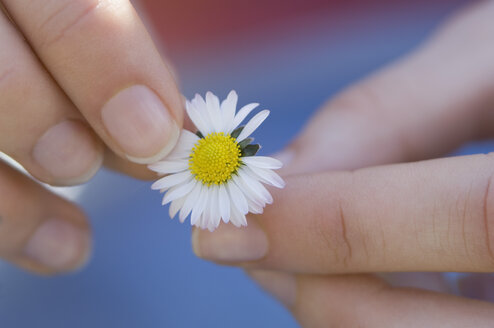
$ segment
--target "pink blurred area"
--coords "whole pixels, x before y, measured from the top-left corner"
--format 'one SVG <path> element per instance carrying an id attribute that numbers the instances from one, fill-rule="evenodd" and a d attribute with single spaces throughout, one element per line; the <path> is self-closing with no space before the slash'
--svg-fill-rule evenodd
<path id="1" fill-rule="evenodd" d="M 299 90 L 301 85 L 325 88 L 327 97 L 331 90 L 336 90 L 394 58 L 409 51 L 428 35 L 445 18 L 470 0 L 350 0 L 346 1 L 320 0 L 135 0 L 148 23 L 152 25 L 153 35 L 175 72 L 182 91 L 186 95 L 211 90 L 222 93 L 232 88 L 247 94 L 258 95 L 265 89 L 274 94 L 274 86 L 280 89 L 280 94 Z"/>
<path id="2" fill-rule="evenodd" d="M 227 42 L 244 38 L 263 40 L 270 37 L 270 30 L 277 27 L 288 25 L 303 28 L 308 21 L 302 17 L 325 16 L 329 26 L 337 26 L 340 22 L 358 20 L 359 17 L 381 11 L 390 13 L 398 11 L 421 12 L 433 11 L 459 1 L 437 0 L 416 0 L 412 1 L 380 0 L 367 1 L 361 0 L 338 1 L 324 0 L 179 0 L 172 1 L 155 0 L 141 0 L 142 5 L 158 33 L 167 46 L 169 54 L 173 57 L 177 55 L 214 45 L 218 42 Z M 346 30 L 338 30 L 339 34 L 344 34 Z"/>

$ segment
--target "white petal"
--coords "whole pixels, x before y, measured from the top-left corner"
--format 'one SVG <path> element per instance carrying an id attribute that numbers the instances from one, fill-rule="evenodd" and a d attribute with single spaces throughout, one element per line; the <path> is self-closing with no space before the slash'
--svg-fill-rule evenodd
<path id="1" fill-rule="evenodd" d="M 178 141 L 176 145 L 169 155 L 167 155 L 166 160 L 175 159 L 185 159 L 189 157 L 191 153 L 192 149 L 197 141 L 200 140 L 198 136 L 191 132 L 186 130 L 182 130 Z"/>
<path id="2" fill-rule="evenodd" d="M 244 183 L 244 191 L 250 190 L 252 198 L 253 196 L 257 202 L 255 202 L 264 207 L 267 203 L 271 204 L 273 199 L 269 192 L 267 190 L 255 177 L 250 175 L 246 170 L 241 169 L 241 170 L 237 171 L 240 179 L 238 179 Z"/>
<path id="3" fill-rule="evenodd" d="M 232 201 L 237 209 L 242 213 L 244 214 L 248 213 L 248 203 L 246 198 L 245 197 L 243 192 L 237 186 L 233 181 L 229 181 L 227 185 L 226 186 L 229 196 L 229 197 Z"/>
<path id="4" fill-rule="evenodd" d="M 206 103 L 202 97 L 198 94 L 196 94 L 194 98 L 191 100 L 191 104 L 196 108 L 198 114 L 199 114 L 202 124 L 203 128 L 204 129 L 200 130 L 205 137 L 206 135 L 214 131 L 213 126 L 208 110 Z"/>
<path id="5" fill-rule="evenodd" d="M 234 119 L 227 132 L 230 133 L 237 128 L 250 112 L 254 109 L 260 105 L 257 103 L 250 103 L 252 104 L 248 104 L 241 108 L 235 116 Z"/>
<path id="6" fill-rule="evenodd" d="M 269 115 L 269 110 L 263 110 L 257 114 L 247 123 L 245 127 L 237 138 L 237 142 L 240 142 L 251 135 L 263 122 Z"/>
<path id="7" fill-rule="evenodd" d="M 281 189 L 285 187 L 285 183 L 283 179 L 276 173 L 273 171 L 268 169 L 264 169 L 253 166 L 245 166 L 244 169 L 250 170 L 256 177 L 264 183 L 268 184 Z"/>
<path id="8" fill-rule="evenodd" d="M 182 206 L 180 210 L 179 216 L 180 222 L 184 222 L 187 216 L 189 215 L 193 208 L 196 204 L 199 198 L 202 184 L 200 183 L 196 183 L 196 184 L 192 190 L 186 197 L 186 199 Z"/>
<path id="9" fill-rule="evenodd" d="M 209 208 L 207 208 L 202 214 L 199 221 L 197 222 L 196 226 L 202 229 L 206 229 L 207 227 L 207 222 L 209 222 L 209 218 L 210 214 L 209 212 Z"/>
<path id="10" fill-rule="evenodd" d="M 230 219 L 230 200 L 229 195 L 226 188 L 224 184 L 221 184 L 219 188 L 219 199 L 218 197 L 220 213 L 222 218 L 225 223 L 228 223 Z"/>
<path id="11" fill-rule="evenodd" d="M 234 120 L 238 97 L 237 93 L 233 90 L 231 90 L 226 99 L 221 103 L 221 110 L 223 118 L 223 124 L 222 131 L 224 131 L 228 132 L 229 127 L 233 124 L 233 120 Z"/>
<path id="12" fill-rule="evenodd" d="M 167 161 L 165 160 L 148 165 L 148 168 L 153 171 L 157 172 L 161 174 L 170 174 L 179 172 L 183 171 L 187 169 L 189 164 L 187 160 L 175 160 Z"/>
<path id="13" fill-rule="evenodd" d="M 206 191 L 205 206 L 199 221 L 197 222 L 196 226 L 197 226 L 203 229 L 207 228 L 207 224 L 209 223 L 211 210 L 210 208 L 211 202 L 210 202 L 212 194 L 211 192 L 211 188 L 209 187 L 204 187 Z"/>
<path id="14" fill-rule="evenodd" d="M 241 225 L 241 220 L 239 217 L 240 213 L 238 209 L 236 207 L 231 199 L 230 198 L 230 203 L 231 213 L 230 222 L 237 227 L 240 227 Z"/>
<path id="15" fill-rule="evenodd" d="M 193 105 L 194 103 L 197 109 L 198 107 L 198 110 L 204 122 L 205 128 L 205 133 L 202 134 L 205 136 L 213 131 L 214 133 L 214 126 L 206 101 L 198 94 L 196 94 L 194 99 L 192 101 Z"/>
<path id="16" fill-rule="evenodd" d="M 245 227 L 249 224 L 247 222 L 246 215 L 244 214 L 240 214 L 241 224 L 241 225 Z"/>
<path id="17" fill-rule="evenodd" d="M 180 198 L 175 200 L 171 202 L 169 209 L 169 214 L 171 219 L 173 219 L 184 203 L 186 198 L 187 197 L 182 197 Z"/>
<path id="18" fill-rule="evenodd" d="M 209 107 L 209 103 L 215 109 L 220 110 L 220 103 L 219 98 L 210 91 L 206 92 L 206 103 Z"/>
<path id="19" fill-rule="evenodd" d="M 245 215 L 239 212 L 239 210 L 232 204 L 231 210 L 232 208 L 231 215 L 231 221 L 236 227 L 247 226 L 247 221 Z"/>
<path id="20" fill-rule="evenodd" d="M 193 208 L 192 210 L 191 217 L 191 225 L 196 225 L 201 216 L 204 211 L 206 205 L 207 199 L 207 186 L 200 184 L 200 194 L 197 202 Z"/>
<path id="21" fill-rule="evenodd" d="M 188 115 L 192 122 L 195 126 L 203 135 L 206 133 L 207 127 L 207 123 L 203 118 L 202 114 L 201 113 L 192 102 L 186 101 L 186 110 Z"/>
<path id="22" fill-rule="evenodd" d="M 261 206 L 249 200 L 248 203 L 249 208 L 249 212 L 255 214 L 262 214 L 263 212 L 263 206 Z"/>
<path id="23" fill-rule="evenodd" d="M 252 202 L 259 206 L 261 208 L 265 206 L 265 203 L 260 195 L 255 193 L 238 175 L 231 176 L 233 181 L 239 189 L 240 189 L 247 200 L 248 203 Z"/>
<path id="24" fill-rule="evenodd" d="M 165 195 L 163 199 L 163 205 L 168 203 L 174 200 L 184 196 L 190 192 L 194 187 L 196 183 L 200 183 L 195 180 L 196 179 L 191 179 L 188 183 L 176 186 L 170 189 Z"/>
<path id="25" fill-rule="evenodd" d="M 215 133 L 216 132 L 221 132 L 221 127 L 222 129 L 223 123 L 222 116 L 220 110 L 220 105 L 218 97 L 213 94 L 212 92 L 208 91 L 206 94 L 206 103 L 209 115 L 214 128 Z"/>
<path id="26" fill-rule="evenodd" d="M 249 165 L 255 166 L 259 168 L 266 169 L 278 169 L 282 167 L 283 163 L 280 161 L 274 158 L 265 156 L 250 156 L 246 157 L 243 157 L 242 160 L 244 163 Z"/>
<path id="27" fill-rule="evenodd" d="M 221 218 L 220 210 L 219 205 L 219 187 L 217 186 L 211 186 L 210 188 L 211 192 L 209 201 L 210 205 L 210 214 L 209 221 L 206 223 L 208 230 L 212 231 L 219 225 Z"/>
<path id="28" fill-rule="evenodd" d="M 253 192 L 250 187 L 246 185 L 244 181 L 240 178 L 239 179 L 237 183 L 237 186 L 242 186 L 241 188 L 243 197 L 246 199 L 247 203 L 247 211 L 243 214 L 247 214 L 249 212 L 255 214 L 261 214 L 263 213 L 263 209 L 266 203 L 266 201 L 261 197 Z"/>
<path id="29" fill-rule="evenodd" d="M 205 100 L 202 97 L 202 96 L 196 93 L 194 97 L 191 101 L 191 102 L 200 113 L 207 111 L 207 108 Z"/>
<path id="30" fill-rule="evenodd" d="M 215 219 L 213 218 L 211 218 L 207 225 L 207 229 L 211 232 L 213 232 L 217 226 L 215 224 Z"/>
<path id="31" fill-rule="evenodd" d="M 151 189 L 156 190 L 168 189 L 172 187 L 182 183 L 186 181 L 192 177 L 192 174 L 187 170 L 179 173 L 171 174 L 158 180 L 152 184 Z"/>
<path id="32" fill-rule="evenodd" d="M 264 202 L 270 204 L 274 201 L 271 195 L 267 189 L 259 182 L 254 174 L 250 172 L 244 167 L 238 171 L 238 173 L 241 179 L 243 179 L 246 184 L 254 191 L 258 194 L 262 196 Z"/>

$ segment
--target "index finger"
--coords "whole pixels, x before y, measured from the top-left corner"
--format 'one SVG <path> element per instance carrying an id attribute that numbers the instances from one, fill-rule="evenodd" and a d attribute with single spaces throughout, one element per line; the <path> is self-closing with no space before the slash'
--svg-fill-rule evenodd
<path id="1" fill-rule="evenodd" d="M 166 155 L 173 147 L 178 137 L 183 118 L 181 97 L 171 75 L 130 2 L 125 0 L 2 0 L 9 13 L 18 25 L 36 53 L 59 84 L 98 134 L 114 152 L 137 163 L 147 163 L 152 162 Z"/>
<path id="2" fill-rule="evenodd" d="M 264 268 L 309 273 L 337 273 L 415 271 L 464 271 L 489 272 L 494 269 L 494 182 L 494 156 L 476 155 L 414 163 L 393 165 L 364 169 L 353 172 L 340 172 L 290 177 L 287 181 L 287 187 L 281 191 L 274 191 L 275 202 L 261 216 L 252 216 L 247 229 L 237 229 L 224 225 L 214 232 L 196 231 L 194 247 L 199 256 L 220 262 L 244 265 L 249 268 Z"/>

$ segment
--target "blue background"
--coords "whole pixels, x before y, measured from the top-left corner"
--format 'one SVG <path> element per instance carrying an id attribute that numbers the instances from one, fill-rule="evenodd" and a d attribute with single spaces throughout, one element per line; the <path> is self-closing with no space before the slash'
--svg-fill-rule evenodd
<path id="1" fill-rule="evenodd" d="M 51 278 L 37 277 L 21 271 L 5 263 L 0 263 L 0 328 L 54 327 L 298 327 L 286 310 L 264 293 L 238 269 L 217 266 L 196 258 L 190 249 L 190 225 L 169 220 L 166 208 L 160 206 L 160 194 L 150 190 L 150 183 L 139 181 L 108 171 L 101 171 L 93 181 L 87 184 L 78 202 L 90 216 L 94 231 L 94 256 L 86 268 L 76 274 Z M 180 73 L 183 93 L 188 97 L 211 90 L 223 98 L 232 87 L 238 91 L 240 105 L 255 101 L 272 110 L 272 115 L 254 136 L 264 145 L 263 151 L 266 155 L 285 146 L 316 109 L 330 96 L 350 83 L 405 53 L 421 42 L 458 3 L 447 8 L 425 7 L 415 12 L 404 9 L 392 12 L 378 11 L 341 23 L 340 28 L 352 31 L 344 35 L 328 32 L 326 17 L 314 15 L 309 26 L 289 36 L 265 43 L 254 49 L 243 49 L 240 43 L 235 51 L 229 47 L 227 56 L 216 56 L 222 49 L 214 53 L 204 53 L 203 60 L 179 60 L 176 69 Z M 472 148 L 466 148 L 462 152 L 483 151 L 491 144 L 479 144 Z"/>

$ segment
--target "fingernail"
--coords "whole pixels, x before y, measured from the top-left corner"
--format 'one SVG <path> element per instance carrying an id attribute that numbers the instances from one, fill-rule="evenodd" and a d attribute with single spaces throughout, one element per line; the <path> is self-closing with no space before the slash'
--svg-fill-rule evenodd
<path id="1" fill-rule="evenodd" d="M 51 177 L 54 181 L 54 183 L 67 185 L 85 182 L 95 174 L 101 165 L 103 158 L 102 147 L 94 133 L 84 123 L 73 120 L 66 120 L 52 127 L 44 133 L 34 146 L 32 154 L 33 158 Z"/>
<path id="2" fill-rule="evenodd" d="M 193 250 L 197 256 L 211 261 L 228 262 L 243 262 L 259 260 L 265 256 L 268 250 L 268 241 L 264 232 L 254 220 L 250 220 L 248 227 L 238 228 L 230 224 L 222 224 L 216 231 L 212 232 L 195 228 L 193 232 L 192 239 Z"/>
<path id="3" fill-rule="evenodd" d="M 147 164 L 157 161 L 167 155 L 174 148 L 179 136 L 179 128 L 170 113 L 161 100 L 155 93 L 145 86 L 137 85 L 128 88 L 121 91 L 107 102 L 102 109 L 102 120 L 108 132 L 115 140 L 125 153 L 128 159 L 136 163 Z"/>
<path id="4" fill-rule="evenodd" d="M 84 265 L 88 258 L 90 253 L 90 238 L 88 232 L 76 227 L 68 222 L 57 219 L 51 219 L 41 224 L 28 241 L 24 250 L 25 255 L 43 265 L 56 270 L 67 270 L 76 269 Z"/>
<path id="5" fill-rule="evenodd" d="M 283 304 L 288 307 L 292 307 L 294 305 L 296 297 L 296 281 L 295 277 L 291 274 L 286 273 L 269 271 L 261 270 L 251 270 L 247 272 L 251 278 L 255 280 L 264 290 L 272 295 L 277 299 Z"/>

